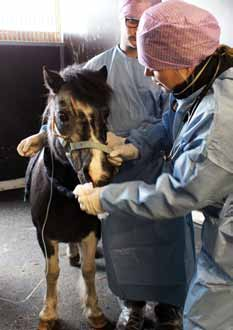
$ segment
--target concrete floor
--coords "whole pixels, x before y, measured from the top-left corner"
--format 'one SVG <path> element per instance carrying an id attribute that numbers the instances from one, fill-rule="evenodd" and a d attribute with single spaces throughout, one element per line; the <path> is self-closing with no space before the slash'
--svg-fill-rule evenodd
<path id="1" fill-rule="evenodd" d="M 0 302 L 0 330 L 28 330 L 37 329 L 38 321 L 38 315 L 42 306 L 42 303 L 45 290 L 45 283 L 44 281 L 29 299 L 28 296 L 33 289 L 44 277 L 44 259 L 37 243 L 35 229 L 31 222 L 29 204 L 23 202 L 23 190 L 13 190 L 15 191 L 0 192 Z M 63 330 L 83 330 L 88 329 L 87 323 L 82 315 L 80 307 L 77 284 L 80 274 L 80 270 L 69 266 L 65 251 L 65 244 L 60 244 L 60 263 L 61 271 L 59 281 L 59 294 L 60 298 L 59 309 L 59 313 L 60 321 L 56 329 Z M 100 305 L 103 309 L 105 314 L 111 321 L 116 322 L 120 311 L 118 303 L 116 299 L 108 288 L 105 271 L 104 259 L 96 259 L 97 267 L 96 282 Z M 199 249 L 200 241 L 200 227 L 196 229 L 197 237 L 197 249 Z M 147 328 L 151 328 L 150 322 Z"/>
<path id="2" fill-rule="evenodd" d="M 29 204 L 23 202 L 23 190 L 3 192 L 0 193 L 0 302 L 0 330 L 31 330 L 37 328 L 38 320 L 38 315 L 42 306 L 42 303 L 45 290 L 45 282 L 43 282 L 33 295 L 25 301 L 25 299 L 31 291 L 44 277 L 44 259 L 38 245 L 36 237 L 36 232 L 31 222 Z M 59 308 L 61 321 L 58 327 L 61 330 L 84 330 L 88 328 L 80 308 L 77 284 L 81 271 L 77 268 L 70 267 L 65 252 L 65 244 L 60 244 L 60 265 L 61 271 L 59 281 L 59 295 L 60 299 Z M 105 267 L 103 259 L 96 260 L 97 266 L 97 271 L 96 278 L 99 301 L 107 317 L 112 321 L 116 321 L 120 311 L 117 301 L 108 288 L 105 273 Z"/>

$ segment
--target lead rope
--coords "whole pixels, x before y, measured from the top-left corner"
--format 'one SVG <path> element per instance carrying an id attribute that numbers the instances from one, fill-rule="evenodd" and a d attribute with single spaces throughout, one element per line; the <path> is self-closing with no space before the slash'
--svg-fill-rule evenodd
<path id="1" fill-rule="evenodd" d="M 51 178 L 50 189 L 50 193 L 46 211 L 45 219 L 44 220 L 41 233 L 44 250 L 45 258 L 46 262 L 45 275 L 31 291 L 24 299 L 17 301 L 16 301 L 2 297 L 0 297 L 0 301 L 3 301 L 16 305 L 24 303 L 30 299 L 40 286 L 43 282 L 46 277 L 47 277 L 48 273 L 48 255 L 45 241 L 44 236 L 45 227 L 47 223 L 48 217 L 49 212 L 52 200 L 53 192 L 53 188 L 54 168 L 54 161 L 53 156 L 51 150 L 50 151 L 51 160 L 52 166 Z"/>

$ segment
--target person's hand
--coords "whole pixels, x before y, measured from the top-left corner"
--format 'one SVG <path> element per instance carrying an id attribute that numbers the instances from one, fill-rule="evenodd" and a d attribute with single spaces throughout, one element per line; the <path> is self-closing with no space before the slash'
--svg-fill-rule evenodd
<path id="1" fill-rule="evenodd" d="M 139 150 L 132 144 L 123 144 L 113 148 L 113 151 L 109 154 L 108 159 L 111 164 L 115 166 L 121 166 L 123 162 L 124 161 L 137 159 L 139 156 Z"/>
<path id="2" fill-rule="evenodd" d="M 107 132 L 107 144 L 110 148 L 114 148 L 116 146 L 121 145 L 125 143 L 125 138 L 121 137 L 122 136 L 117 136 L 117 135 L 111 132 Z"/>
<path id="3" fill-rule="evenodd" d="M 77 185 L 73 192 L 76 197 L 77 198 L 80 205 L 80 209 L 91 215 L 97 215 L 103 213 L 104 211 L 101 205 L 100 200 L 100 196 L 101 188 L 93 188 L 92 183 L 86 183 L 88 184 L 81 185 Z"/>
<path id="4" fill-rule="evenodd" d="M 17 151 L 20 156 L 25 157 L 30 157 L 34 156 L 37 152 L 41 150 L 44 145 L 46 136 L 46 133 L 42 132 L 41 132 L 34 135 L 28 137 L 22 140 L 17 147 Z"/>

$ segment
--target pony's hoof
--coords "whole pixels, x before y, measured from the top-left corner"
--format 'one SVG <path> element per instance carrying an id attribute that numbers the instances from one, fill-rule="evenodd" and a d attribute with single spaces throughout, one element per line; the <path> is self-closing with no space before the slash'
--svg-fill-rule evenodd
<path id="1" fill-rule="evenodd" d="M 75 267 L 80 267 L 81 265 L 80 261 L 80 257 L 78 254 L 77 256 L 71 257 L 69 257 L 70 266 Z"/>
<path id="2" fill-rule="evenodd" d="M 106 327 L 110 322 L 108 320 L 104 315 L 105 314 L 102 314 L 98 316 L 89 316 L 88 318 L 88 322 L 92 328 L 97 329 L 102 329 Z"/>
<path id="3" fill-rule="evenodd" d="M 56 322 L 55 320 L 49 321 L 44 321 L 40 320 L 37 330 L 53 330 L 55 326 Z"/>

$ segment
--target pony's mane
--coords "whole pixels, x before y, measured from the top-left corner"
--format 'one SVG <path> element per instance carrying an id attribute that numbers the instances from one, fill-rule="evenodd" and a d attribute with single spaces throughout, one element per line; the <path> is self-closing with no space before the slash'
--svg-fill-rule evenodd
<path id="1" fill-rule="evenodd" d="M 108 106 L 112 92 L 112 88 L 108 85 L 99 71 L 92 71 L 88 69 L 82 68 L 78 65 L 74 64 L 65 68 L 64 70 L 60 72 L 61 75 L 66 84 L 66 88 L 71 90 L 73 94 L 76 98 L 82 102 L 86 103 L 97 108 L 100 107 L 100 108 Z"/>

